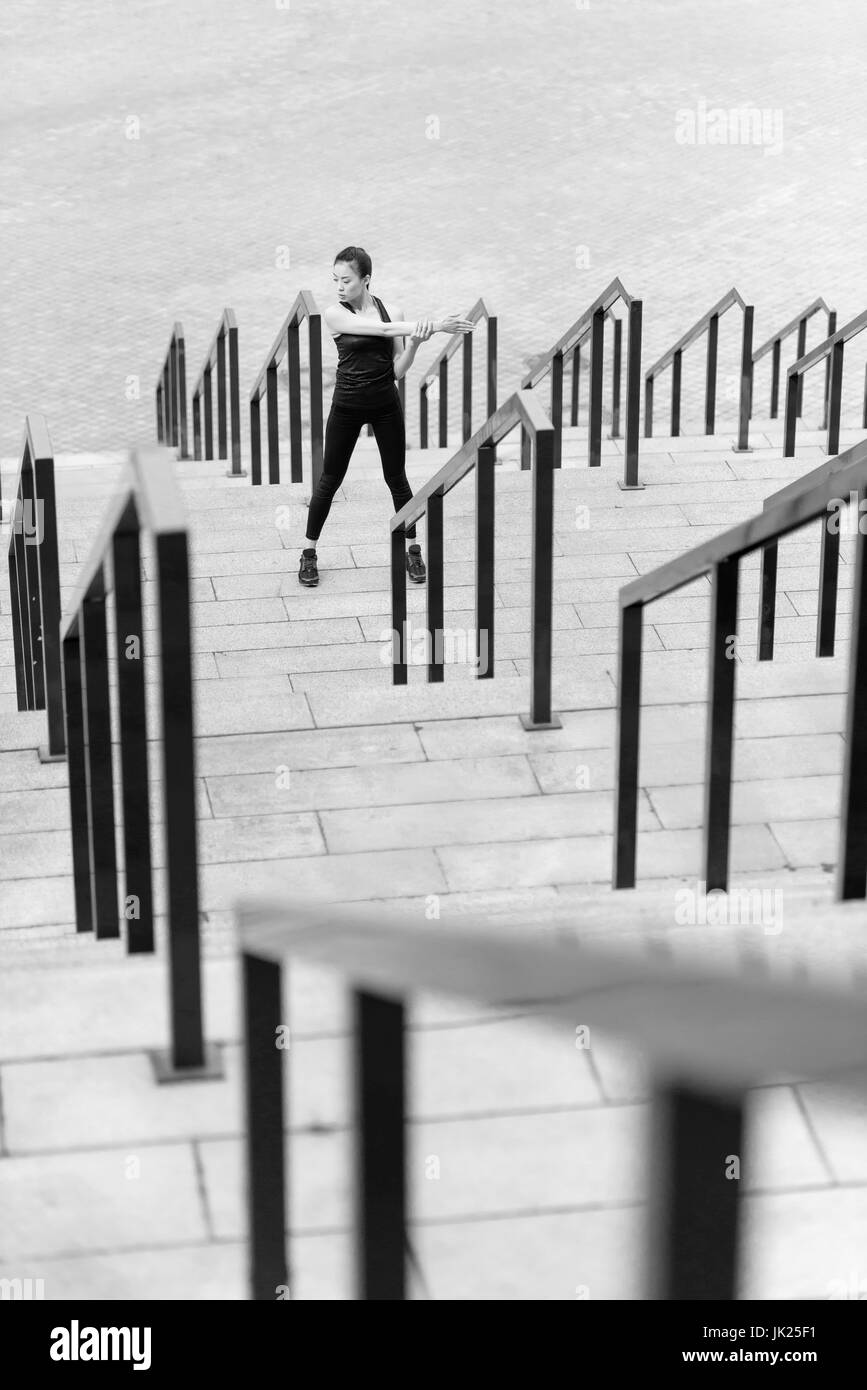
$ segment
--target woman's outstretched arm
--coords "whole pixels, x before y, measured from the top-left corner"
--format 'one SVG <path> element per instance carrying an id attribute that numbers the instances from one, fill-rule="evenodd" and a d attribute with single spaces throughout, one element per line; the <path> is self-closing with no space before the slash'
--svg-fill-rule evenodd
<path id="1" fill-rule="evenodd" d="M 395 337 L 394 344 L 394 371 L 395 379 L 399 380 L 405 376 L 414 361 L 419 344 L 429 338 L 434 330 L 432 320 L 420 320 L 415 326 L 409 337 Z M 403 320 L 404 309 L 396 308 L 399 322 Z"/>
<path id="2" fill-rule="evenodd" d="M 356 315 L 341 305 L 331 305 L 325 311 L 325 321 L 333 335 L 345 332 L 355 335 L 391 338 L 408 336 L 414 331 L 419 320 L 400 320 L 389 322 L 378 321 Z M 432 332 L 457 333 L 467 333 L 473 326 L 470 321 L 458 315 L 450 315 L 433 322 Z"/>

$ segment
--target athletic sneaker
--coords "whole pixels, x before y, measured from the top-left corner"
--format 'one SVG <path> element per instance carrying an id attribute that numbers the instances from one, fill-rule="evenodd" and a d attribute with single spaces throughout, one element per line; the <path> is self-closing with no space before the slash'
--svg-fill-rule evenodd
<path id="1" fill-rule="evenodd" d="M 299 582 L 303 585 L 312 587 L 318 584 L 319 580 L 315 549 L 305 548 L 302 553 L 299 569 Z"/>
<path id="2" fill-rule="evenodd" d="M 406 563 L 410 580 L 417 583 L 424 583 L 426 576 L 426 569 L 421 556 L 421 548 L 419 544 L 409 544 Z"/>

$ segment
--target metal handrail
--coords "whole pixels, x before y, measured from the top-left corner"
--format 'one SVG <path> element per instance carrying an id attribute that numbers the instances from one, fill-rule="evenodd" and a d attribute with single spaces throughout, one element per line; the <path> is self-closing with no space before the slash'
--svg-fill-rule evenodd
<path id="1" fill-rule="evenodd" d="M 709 689 L 710 695 L 706 757 L 704 836 L 705 879 L 708 891 L 726 888 L 728 872 L 735 674 L 734 644 L 737 634 L 739 563 L 742 557 L 826 514 L 829 503 L 867 486 L 867 444 L 866 440 L 847 451 L 834 471 L 823 468 L 813 485 L 793 487 L 782 501 L 623 587 L 620 592 L 620 644 L 618 698 L 618 749 L 614 876 L 616 889 L 635 885 L 636 859 L 642 622 L 644 606 L 705 575 L 712 575 Z M 867 624 L 865 536 L 858 531 L 852 626 L 852 640 L 837 897 L 867 897 Z"/>
<path id="2" fill-rule="evenodd" d="M 835 331 L 821 343 L 795 361 L 787 370 L 783 457 L 793 457 L 795 453 L 797 422 L 801 404 L 803 377 L 809 369 L 821 361 L 826 360 L 825 416 L 822 427 L 827 429 L 826 452 L 830 455 L 838 454 L 841 417 L 843 360 L 844 346 L 867 326 L 867 309 Z M 867 429 L 867 385 L 865 385 L 865 400 L 862 425 Z"/>
<path id="3" fill-rule="evenodd" d="M 494 677 L 495 595 L 494 591 L 495 445 L 518 424 L 529 433 L 534 443 L 531 646 L 531 711 L 519 717 L 526 730 L 561 728 L 561 720 L 551 709 L 551 651 L 553 576 L 553 445 L 554 428 L 532 391 L 520 390 L 513 393 L 438 472 L 391 518 L 392 683 L 399 686 L 407 684 L 406 573 L 406 529 L 425 513 L 427 525 L 427 628 L 431 659 L 427 662 L 427 680 L 443 681 L 443 498 L 473 468 L 476 474 L 476 603 L 475 656 L 478 678 Z"/>
<path id="4" fill-rule="evenodd" d="M 797 329 L 796 359 L 802 357 L 806 350 L 806 339 L 807 325 L 810 318 L 819 312 L 825 312 L 827 316 L 827 335 L 834 333 L 836 326 L 836 312 L 830 309 L 822 297 L 818 297 L 809 305 L 773 335 L 753 353 L 753 367 L 771 351 L 772 355 L 771 393 L 769 418 L 778 419 L 781 351 L 781 343 Z M 802 402 L 799 401 L 798 415 L 800 415 Z"/>
<path id="5" fill-rule="evenodd" d="M 732 288 L 662 355 L 645 374 L 645 438 L 652 437 L 655 378 L 670 364 L 672 368 L 670 435 L 677 438 L 680 434 L 682 359 L 683 351 L 707 332 L 707 354 L 705 388 L 705 435 L 713 435 L 715 428 L 717 364 L 719 319 L 730 307 L 739 306 L 743 312 L 743 327 L 741 353 L 738 438 L 734 446 L 736 452 L 749 452 L 749 424 L 752 408 L 753 361 L 752 345 L 754 306 L 747 305 L 736 288 Z"/>
<path id="6" fill-rule="evenodd" d="M 239 353 L 237 318 L 232 308 L 225 308 L 193 391 L 192 400 L 194 447 L 194 459 L 213 458 L 213 429 L 212 374 L 216 368 L 217 380 L 217 414 L 218 458 L 227 459 L 227 426 L 229 413 L 231 417 L 231 467 L 225 475 L 229 477 L 245 477 L 247 472 L 241 468 Z M 204 456 L 202 452 L 202 398 L 204 402 Z"/>
<path id="7" fill-rule="evenodd" d="M 156 385 L 156 407 L 157 439 L 159 443 L 179 449 L 179 459 L 189 459 L 188 444 L 184 331 L 181 323 L 176 320 L 166 353 L 162 370 Z"/>
<path id="8" fill-rule="evenodd" d="M 266 417 L 269 484 L 280 484 L 279 429 L 277 390 L 277 370 L 284 356 L 288 356 L 288 392 L 290 436 L 291 483 L 301 483 L 303 479 L 301 420 L 300 324 L 306 318 L 308 325 L 312 487 L 316 487 L 322 470 L 323 438 L 321 316 L 311 293 L 301 289 L 272 344 L 250 394 L 251 464 L 251 483 L 261 485 L 261 437 L 260 404 L 263 393 L 266 399 Z"/>
<path id="9" fill-rule="evenodd" d="M 200 953 L 197 819 L 192 674 L 189 550 L 186 510 L 168 450 L 155 447 L 133 451 L 92 545 L 59 631 L 63 654 L 74 887 L 77 931 L 94 931 L 97 939 L 119 937 L 121 916 L 128 923 L 127 948 L 132 953 L 154 951 L 151 827 L 147 740 L 145 662 L 152 658 L 143 629 L 140 532 L 150 531 L 155 552 L 159 618 L 157 638 L 163 779 L 161 789 L 167 895 L 171 1036 L 171 1054 L 153 1054 L 158 1078 L 219 1075 L 219 1063 L 203 1039 Z M 107 613 L 107 598 L 113 591 L 123 831 L 124 907 L 119 913 Z"/>
<path id="10" fill-rule="evenodd" d="M 462 345 L 462 400 L 461 415 L 462 443 L 469 439 L 472 429 L 473 330 L 467 334 L 451 336 L 444 347 L 422 377 L 419 389 L 420 448 L 428 448 L 428 385 L 435 380 L 438 384 L 438 404 L 439 448 L 448 447 L 448 362 Z M 497 408 L 497 344 L 498 320 L 484 298 L 480 297 L 465 316 L 474 325 L 485 319 L 487 324 L 486 345 L 486 417 L 490 417 Z"/>
<path id="11" fill-rule="evenodd" d="M 12 510 L 8 555 L 10 603 L 18 710 L 47 710 L 48 744 L 39 750 L 41 762 L 64 759 L 65 749 L 61 655 L 59 641 L 60 595 L 56 500 L 53 451 L 44 415 L 26 415 L 22 456 Z"/>
<path id="12" fill-rule="evenodd" d="M 604 325 L 615 303 L 622 302 L 627 310 L 629 336 L 627 366 L 627 411 L 623 489 L 639 489 L 638 468 L 641 367 L 642 302 L 630 295 L 616 277 L 591 305 L 540 359 L 522 380 L 521 389 L 531 389 L 551 373 L 551 416 L 554 427 L 554 468 L 560 468 L 562 453 L 563 366 L 565 354 L 573 352 L 573 392 L 575 380 L 575 354 L 588 335 L 590 339 L 590 407 L 588 427 L 588 466 L 601 466 Z M 529 436 L 523 432 L 521 453 L 522 467 L 529 467 Z"/>
<path id="13" fill-rule="evenodd" d="M 840 532 L 827 524 L 822 527 L 819 573 L 819 596 L 817 615 L 816 656 L 823 657 L 834 656 L 836 627 Z M 763 546 L 761 564 L 759 632 L 757 657 L 760 661 L 773 659 L 775 630 L 778 551 L 777 541 L 772 541 Z M 867 446 L 867 440 L 864 445 L 857 445 L 842 455 L 836 455 L 807 474 L 780 489 L 764 501 L 764 510 L 784 505 L 802 492 L 809 491 L 825 480 L 836 476 L 848 467 L 851 458 Z"/>
<path id="14" fill-rule="evenodd" d="M 407 1142 L 408 1076 L 406 1001 L 422 992 L 503 1008 L 530 1010 L 533 1021 L 575 1039 L 575 1024 L 621 1038 L 648 1064 L 652 1079 L 650 1190 L 655 1220 L 648 1229 L 653 1284 L 643 1296 L 663 1300 L 699 1299 L 730 1301 L 738 1297 L 739 1258 L 745 1211 L 732 1182 L 720 1181 L 720 1154 L 740 1154 L 751 1141 L 748 1091 L 784 1073 L 832 1083 L 861 1098 L 867 1054 L 862 1001 L 852 989 L 762 979 L 753 972 L 715 969 L 632 952 L 606 951 L 561 933 L 553 940 L 496 931 L 496 922 L 478 915 L 460 919 L 460 928 L 420 923 L 414 915 L 386 922 L 364 909 L 268 898 L 243 898 L 235 904 L 241 972 L 250 1299 L 273 1301 L 277 1290 L 293 1292 L 287 1246 L 285 1048 L 274 1044 L 285 1028 L 285 973 L 296 963 L 339 972 L 351 992 L 353 1005 L 354 1235 L 357 1298 L 403 1300 L 407 1298 L 408 1148 Z"/>

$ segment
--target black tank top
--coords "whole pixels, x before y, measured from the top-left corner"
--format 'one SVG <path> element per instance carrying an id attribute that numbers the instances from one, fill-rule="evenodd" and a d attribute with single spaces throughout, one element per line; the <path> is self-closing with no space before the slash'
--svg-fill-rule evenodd
<path id="1" fill-rule="evenodd" d="M 368 335 L 358 335 L 342 332 L 334 339 L 339 359 L 336 372 L 334 399 L 338 404 L 359 406 L 383 404 L 393 399 L 396 391 L 396 380 L 394 374 L 394 339 Z M 382 319 L 387 322 L 391 320 L 381 300 L 372 296 Z M 354 308 L 348 304 L 344 306 L 354 312 Z"/>

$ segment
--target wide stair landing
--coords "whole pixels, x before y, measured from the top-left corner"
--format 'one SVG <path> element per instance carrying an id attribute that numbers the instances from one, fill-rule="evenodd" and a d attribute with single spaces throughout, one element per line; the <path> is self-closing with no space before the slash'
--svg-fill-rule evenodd
<path id="1" fill-rule="evenodd" d="M 223 1046 L 226 1081 L 155 1087 L 143 1049 L 167 1041 L 165 960 L 126 959 L 121 944 L 75 938 L 65 764 L 39 763 L 45 716 L 16 712 L 7 592 L 0 617 L 0 987 L 2 1275 L 45 1278 L 47 1297 L 245 1297 L 238 997 L 230 908 L 238 892 L 265 890 L 449 919 L 480 910 L 510 928 L 527 926 L 741 963 L 748 968 L 856 984 L 864 965 L 862 906 L 832 907 L 847 671 L 846 619 L 834 659 L 814 658 L 819 528 L 781 542 L 775 662 L 755 662 L 758 561 L 742 565 L 732 851 L 735 885 L 781 891 L 782 926 L 680 926 L 674 894 L 700 877 L 709 587 L 705 579 L 654 605 L 646 621 L 638 891 L 611 893 L 617 592 L 630 579 L 760 509 L 764 496 L 824 460 L 819 434 L 801 430 L 798 458 L 782 460 L 778 426 L 754 426 L 754 453 L 739 455 L 706 437 L 642 441 L 642 493 L 621 492 L 622 441 L 606 441 L 602 469 L 587 470 L 585 437 L 567 429 L 556 487 L 553 702 L 564 728 L 527 734 L 516 716 L 529 708 L 530 474 L 520 473 L 512 440 L 498 448 L 496 678 L 479 682 L 467 661 L 474 617 L 472 477 L 445 500 L 445 626 L 459 638 L 442 686 L 413 665 L 405 689 L 389 684 L 388 494 L 372 441 L 361 441 L 319 547 L 320 588 L 302 591 L 296 577 L 305 519 L 304 486 L 261 487 L 226 479 L 219 461 L 178 465 L 192 526 L 197 761 L 207 1036 Z M 647 1079 L 638 1060 L 596 1035 L 589 1050 L 526 1021 L 425 997 L 413 1010 L 411 1164 L 416 1296 L 444 1298 L 633 1298 L 639 1296 Z M 857 1265 L 867 1207 L 867 1129 L 822 1086 L 787 1076 L 753 1094 L 759 1137 L 743 1168 L 749 1239 L 745 1297 L 823 1297 Z M 344 998 L 334 982 L 307 968 L 292 972 L 292 1196 L 299 1297 L 348 1296 L 349 1141 Z M 64 608 L 118 472 L 116 459 L 59 460 L 57 464 Z M 414 485 L 426 480 L 453 451 L 411 451 L 408 472 Z M 840 612 L 850 612 L 852 541 L 843 540 Z M 424 628 L 425 589 L 408 586 L 412 630 Z M 152 558 L 146 553 L 145 601 L 155 622 Z M 157 903 L 163 903 L 162 842 L 156 835 Z"/>

